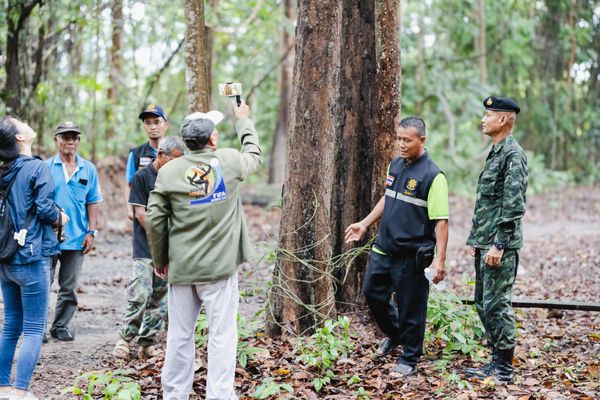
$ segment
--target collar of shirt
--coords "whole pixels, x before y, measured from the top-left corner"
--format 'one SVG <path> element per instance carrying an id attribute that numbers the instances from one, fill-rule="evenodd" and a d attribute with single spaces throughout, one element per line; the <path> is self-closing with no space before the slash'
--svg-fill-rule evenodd
<path id="1" fill-rule="evenodd" d="M 512 140 L 512 135 L 509 135 L 503 139 L 498 143 L 492 146 L 492 148 L 491 152 L 494 153 L 498 153 L 502 150 L 504 146 L 508 141 Z"/>
<path id="2" fill-rule="evenodd" d="M 65 178 L 65 182 L 68 182 L 84 165 L 83 159 L 79 156 L 75 154 L 77 167 L 71 176 L 68 175 L 67 167 L 66 166 L 62 161 L 60 157 L 60 155 L 56 155 L 53 160 L 53 164 L 59 164 L 63 167 L 62 168 Z"/>

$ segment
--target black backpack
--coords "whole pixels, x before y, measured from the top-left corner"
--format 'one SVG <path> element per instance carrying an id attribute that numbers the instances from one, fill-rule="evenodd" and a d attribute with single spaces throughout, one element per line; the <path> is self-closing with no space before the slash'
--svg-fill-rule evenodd
<path id="1" fill-rule="evenodd" d="M 14 236 L 15 236 L 15 227 L 9 212 L 8 203 L 8 199 L 11 188 L 18 174 L 19 170 L 11 180 L 8 185 L 5 191 L 0 193 L 0 260 L 1 263 L 8 263 L 15 255 L 18 249 L 18 243 Z M 25 230 L 28 228 L 32 218 L 32 215 L 28 215 L 25 226 Z"/>

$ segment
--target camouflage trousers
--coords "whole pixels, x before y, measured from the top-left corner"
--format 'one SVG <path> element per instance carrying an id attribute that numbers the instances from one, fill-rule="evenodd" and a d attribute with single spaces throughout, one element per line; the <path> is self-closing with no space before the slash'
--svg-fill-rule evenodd
<path id="1" fill-rule="evenodd" d="M 167 292 L 167 282 L 159 277 L 154 273 L 153 264 L 151 259 L 141 258 L 136 258 L 134 262 L 127 289 L 127 295 L 128 305 L 124 317 L 124 322 L 119 335 L 125 340 L 129 342 L 137 336 L 139 344 L 143 346 L 147 346 L 153 344 L 156 335 L 160 330 L 167 314 L 166 294 Z"/>
<path id="2" fill-rule="evenodd" d="M 476 281 L 475 292 L 475 306 L 486 332 L 488 344 L 500 350 L 514 349 L 516 329 L 514 313 L 512 307 L 512 291 L 516 276 L 519 258 L 517 250 L 505 250 L 501 262 L 501 266 L 489 267 L 484 260 L 488 249 L 476 249 L 475 260 Z"/>

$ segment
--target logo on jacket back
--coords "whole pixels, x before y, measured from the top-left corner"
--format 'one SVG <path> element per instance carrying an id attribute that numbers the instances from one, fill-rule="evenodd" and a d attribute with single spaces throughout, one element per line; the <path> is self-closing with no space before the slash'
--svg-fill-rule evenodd
<path id="1" fill-rule="evenodd" d="M 218 159 L 212 158 L 209 164 L 198 162 L 196 166 L 189 167 L 185 174 L 185 182 L 192 187 L 188 195 L 194 199 L 190 201 L 190 205 L 205 204 L 223 201 L 227 199 L 227 193 L 222 174 L 221 166 Z"/>

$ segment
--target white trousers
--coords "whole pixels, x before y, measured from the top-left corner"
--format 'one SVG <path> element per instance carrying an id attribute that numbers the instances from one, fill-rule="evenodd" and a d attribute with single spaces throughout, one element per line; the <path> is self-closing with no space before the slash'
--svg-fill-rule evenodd
<path id="1" fill-rule="evenodd" d="M 236 361 L 237 334 L 238 286 L 237 273 L 229 278 L 212 284 L 184 285 L 168 285 L 168 308 L 169 322 L 167 340 L 166 357 L 162 372 L 163 400 L 188 400 L 193 383 L 195 354 L 194 330 L 201 306 L 204 302 L 208 321 L 208 367 L 206 393 L 206 400 L 238 400 L 234 390 L 234 384 Z"/>

